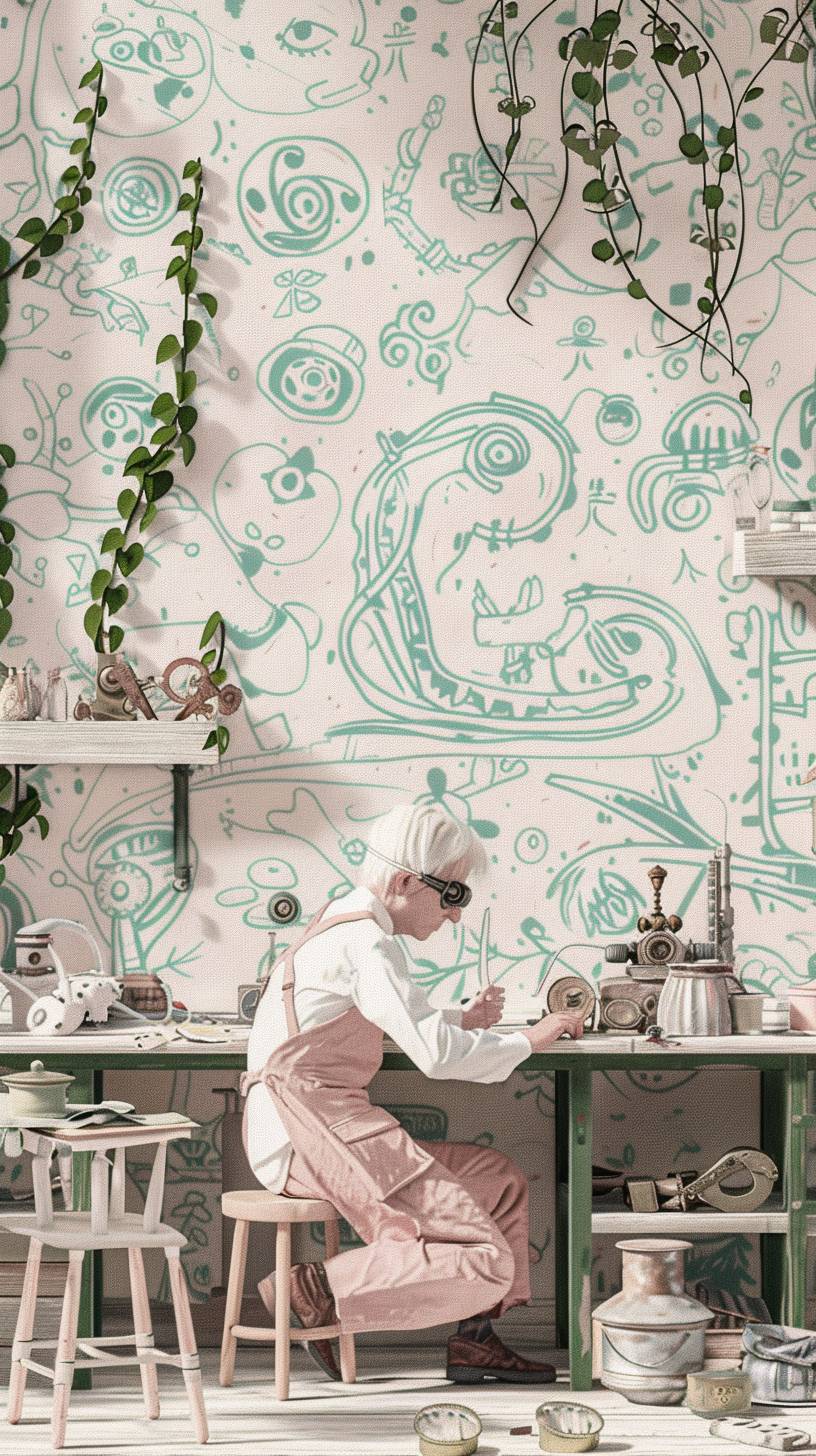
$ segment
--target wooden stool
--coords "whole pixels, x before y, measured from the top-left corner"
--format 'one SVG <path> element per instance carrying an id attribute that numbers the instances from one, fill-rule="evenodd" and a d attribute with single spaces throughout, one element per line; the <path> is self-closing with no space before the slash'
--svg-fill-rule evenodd
<path id="1" fill-rule="evenodd" d="M 175 1124 L 64 1128 L 43 1133 L 26 1128 L 21 1118 L 23 1146 L 33 1155 L 34 1214 L 7 1215 L 0 1220 L 0 1227 L 29 1240 L 29 1249 L 11 1357 L 7 1419 L 13 1425 L 20 1420 L 28 1371 L 32 1370 L 53 1382 L 52 1435 L 55 1450 L 64 1445 L 69 1400 L 74 1370 L 138 1364 L 148 1419 L 159 1417 L 157 1364 L 171 1364 L 181 1369 L 187 1391 L 196 1439 L 206 1443 L 208 1434 L 197 1351 L 180 1251 L 186 1242 L 185 1236 L 161 1221 L 167 1146 L 172 1139 L 189 1137 L 196 1125 L 181 1117 Z M 79 1338 L 77 1330 L 82 1263 L 87 1252 L 114 1248 L 127 1250 L 135 1333 L 127 1336 Z M 142 1252 L 146 1248 L 161 1248 L 166 1258 L 177 1327 L 179 1355 L 155 1349 Z M 34 1339 L 39 1270 L 44 1245 L 68 1252 L 68 1269 L 57 1342 Z M 54 1152 L 59 1156 L 64 1190 L 68 1193 L 65 1163 L 72 1153 L 92 1153 L 90 1211 L 53 1212 L 50 1168 Z M 153 1143 L 155 1154 L 143 1213 L 125 1212 L 126 1148 Z M 54 1366 L 44 1365 L 31 1356 L 36 1348 L 54 1349 Z M 107 1354 L 104 1347 L 135 1346 L 135 1353 Z M 106 1155 L 114 1147 L 116 1151 L 112 1164 Z"/>
<path id="2" fill-rule="evenodd" d="M 291 1230 L 293 1224 L 319 1222 L 324 1225 L 326 1259 L 339 1253 L 339 1214 L 329 1202 L 318 1199 L 293 1198 L 261 1190 L 224 1192 L 221 1202 L 223 1216 L 236 1220 L 231 1254 L 220 1364 L 220 1384 L 229 1387 L 233 1379 L 238 1339 L 275 1344 L 276 1397 L 283 1402 L 289 1396 L 290 1343 L 339 1338 L 341 1375 L 344 1383 L 354 1383 L 356 1376 L 354 1335 L 341 1333 L 339 1324 L 304 1330 L 290 1325 Z M 249 1228 L 251 1222 L 276 1225 L 275 1256 L 275 1328 L 239 1324 L 244 1286 Z"/>

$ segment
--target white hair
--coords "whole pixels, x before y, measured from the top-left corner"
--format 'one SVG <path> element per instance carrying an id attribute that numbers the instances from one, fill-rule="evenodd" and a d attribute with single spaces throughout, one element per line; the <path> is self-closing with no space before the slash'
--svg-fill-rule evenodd
<path id="1" fill-rule="evenodd" d="M 455 868 L 461 878 L 479 876 L 487 871 L 487 859 L 481 842 L 469 827 L 461 824 L 434 804 L 406 804 L 396 806 L 375 822 L 368 839 L 370 849 L 376 852 L 366 854 L 359 872 L 360 882 L 375 893 L 381 893 L 387 889 L 397 870 L 380 855 L 418 874 L 425 873 L 443 878 Z"/>

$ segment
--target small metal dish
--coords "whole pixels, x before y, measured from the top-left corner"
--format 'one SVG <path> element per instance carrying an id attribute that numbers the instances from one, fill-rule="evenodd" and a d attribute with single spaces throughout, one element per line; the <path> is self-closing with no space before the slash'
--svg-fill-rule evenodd
<path id="1" fill-rule="evenodd" d="M 539 1433 L 539 1445 L 543 1452 L 587 1452 L 595 1450 L 598 1446 L 604 1423 L 599 1413 L 590 1407 L 571 1402 L 549 1402 L 539 1406 L 536 1411 Z"/>
<path id="2" fill-rule="evenodd" d="M 427 1406 L 420 1410 L 414 1419 L 414 1429 L 419 1437 L 419 1449 L 422 1456 L 472 1456 L 477 1450 L 479 1437 L 482 1427 L 478 1415 L 471 1409 L 465 1406 L 446 1402 Z"/>

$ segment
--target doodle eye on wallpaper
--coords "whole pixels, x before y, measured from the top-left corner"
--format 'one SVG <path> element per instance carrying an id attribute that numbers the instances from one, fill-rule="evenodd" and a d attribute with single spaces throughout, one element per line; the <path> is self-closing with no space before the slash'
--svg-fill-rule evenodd
<path id="1" fill-rule="evenodd" d="M 346 240 L 364 218 L 368 210 L 368 187 L 366 177 L 357 162 L 342 146 L 322 137 L 289 137 L 266 143 L 247 161 L 238 183 L 238 206 L 243 223 L 255 243 L 265 251 L 277 255 L 309 256 Z"/>
<path id="2" fill-rule="evenodd" d="M 356 409 L 363 395 L 366 352 L 360 338 L 337 326 L 319 326 L 300 330 L 290 341 L 279 345 L 262 359 L 258 367 L 258 384 L 261 391 L 288 418 L 302 423 L 317 422 L 337 424 L 348 418 Z"/>
<path id="3" fill-rule="evenodd" d="M 225 463 L 216 480 L 213 496 L 216 515 L 233 545 L 238 548 L 245 571 L 255 580 L 271 563 L 290 565 L 308 560 L 318 552 L 332 533 L 340 511 L 340 493 L 334 479 L 316 467 L 313 453 L 307 446 L 289 455 L 272 444 L 257 444 L 237 450 Z M 247 514 L 251 502 L 252 516 Z"/>
<path id="4" fill-rule="evenodd" d="M 209 27 L 214 56 L 216 81 L 223 94 L 245 111 L 279 115 L 293 115 L 319 109 L 343 106 L 368 94 L 381 62 L 377 51 L 366 45 L 366 10 L 361 0 L 276 0 L 271 8 L 267 0 L 229 0 L 210 10 L 212 17 Z M 185 14 L 191 16 L 201 12 L 202 6 L 183 0 Z"/>

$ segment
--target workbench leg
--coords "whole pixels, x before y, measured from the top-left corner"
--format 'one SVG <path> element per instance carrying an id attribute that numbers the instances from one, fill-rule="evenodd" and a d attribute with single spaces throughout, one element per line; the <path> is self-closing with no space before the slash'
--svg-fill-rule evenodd
<path id="1" fill-rule="evenodd" d="M 760 1073 L 761 1093 L 761 1148 L 773 1159 L 780 1171 L 780 1185 L 785 1191 L 787 1201 L 790 1115 L 788 1107 L 789 1087 L 787 1070 L 764 1070 Z M 769 1234 L 760 1236 L 761 1278 L 761 1294 L 769 1309 L 773 1322 L 780 1323 L 784 1320 L 784 1291 L 785 1285 L 786 1237 L 778 1234 Z"/>
<path id="2" fill-rule="evenodd" d="M 555 1318 L 556 1346 L 560 1349 L 569 1349 L 569 1283 L 568 1279 L 569 1257 L 568 1213 L 567 1197 L 568 1179 L 569 1110 L 567 1072 L 557 1071 L 554 1075 L 555 1115 L 555 1159 L 556 1183 L 554 1204 L 555 1208 Z"/>
<path id="3" fill-rule="evenodd" d="M 590 1068 L 582 1066 L 568 1071 L 569 1107 L 568 1150 L 569 1312 L 570 1386 L 575 1391 L 590 1390 L 592 1385 L 591 1292 L 592 1240 L 591 1221 L 592 1165 L 592 1073 Z"/>
<path id="4" fill-rule="evenodd" d="M 785 1299 L 785 1315 L 788 1326 L 801 1328 L 805 1325 L 807 1236 L 807 1061 L 803 1058 L 792 1057 L 789 1064 L 787 1109 L 788 1135 L 786 1154 L 786 1198 L 789 1215 L 788 1235 L 786 1242 Z"/>
<path id="5" fill-rule="evenodd" d="M 78 1322 L 78 1339 L 98 1336 L 101 1332 L 102 1271 L 100 1254 L 96 1250 L 83 1261 Z M 82 1153 L 74 1155 L 73 1190 L 73 1210 L 78 1211 L 89 1211 L 90 1205 L 92 1154 Z M 94 1069 L 86 1069 L 81 1067 L 74 1074 L 76 1079 L 71 1089 L 71 1101 L 85 1103 L 96 1102 L 102 1099 L 102 1073 Z M 79 1370 L 74 1373 L 73 1389 L 91 1389 L 92 1379 L 90 1370 Z"/>

